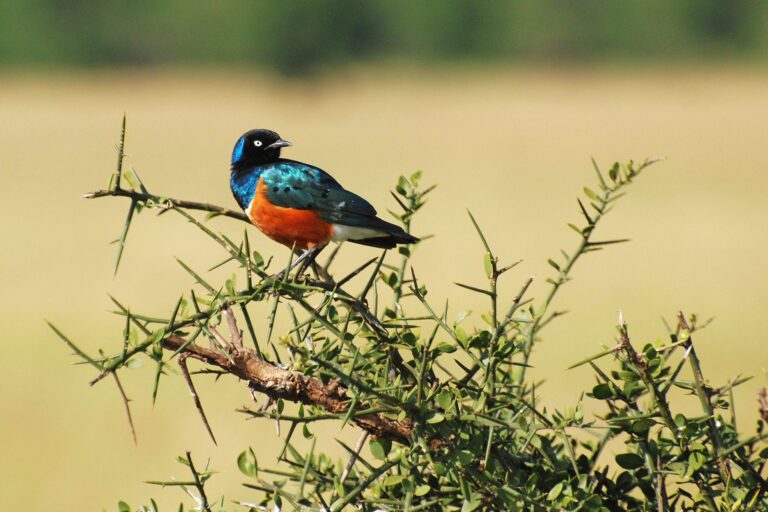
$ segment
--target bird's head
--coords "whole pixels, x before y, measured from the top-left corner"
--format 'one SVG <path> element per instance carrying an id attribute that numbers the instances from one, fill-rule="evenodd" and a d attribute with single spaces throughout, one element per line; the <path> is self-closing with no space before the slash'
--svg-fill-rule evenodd
<path id="1" fill-rule="evenodd" d="M 254 165 L 270 162 L 279 159 L 281 148 L 292 145 L 291 143 L 283 139 L 274 131 L 263 129 L 254 129 L 243 134 L 236 143 L 233 150 L 231 163 L 232 169 L 240 169 Z"/>

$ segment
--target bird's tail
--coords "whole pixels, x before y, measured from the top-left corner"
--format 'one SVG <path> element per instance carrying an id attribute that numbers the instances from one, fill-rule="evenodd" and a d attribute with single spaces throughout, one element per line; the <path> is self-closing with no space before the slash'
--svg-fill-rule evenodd
<path id="1" fill-rule="evenodd" d="M 404 231 L 401 227 L 383 220 L 376 217 L 374 222 L 369 227 L 376 231 L 377 235 L 369 238 L 350 240 L 349 241 L 355 243 L 368 246 L 386 249 L 390 249 L 395 247 L 400 244 L 412 244 L 418 242 L 418 238 Z M 378 236 L 379 232 L 382 235 Z"/>

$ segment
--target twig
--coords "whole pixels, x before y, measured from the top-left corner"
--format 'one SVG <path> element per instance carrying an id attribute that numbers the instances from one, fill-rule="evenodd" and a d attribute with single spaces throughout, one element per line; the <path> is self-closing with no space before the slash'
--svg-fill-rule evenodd
<path id="1" fill-rule="evenodd" d="M 553 265 L 558 272 L 557 278 L 549 280 L 551 286 L 547 295 L 535 312 L 532 325 L 529 330 L 527 339 L 523 346 L 523 363 L 527 366 L 536 339 L 536 335 L 543 326 L 543 321 L 549 307 L 563 285 L 570 280 L 570 274 L 576 262 L 586 253 L 606 245 L 622 242 L 618 240 L 601 241 L 595 242 L 590 239 L 597 225 L 610 209 L 613 203 L 623 195 L 621 190 L 631 184 L 635 178 L 639 176 L 645 168 L 659 161 L 660 159 L 645 160 L 645 161 L 636 168 L 630 166 L 624 174 L 618 177 L 611 186 L 607 185 L 601 176 L 601 183 L 603 187 L 603 193 L 601 197 L 590 191 L 594 202 L 590 203 L 596 211 L 592 216 L 587 215 L 583 204 L 579 202 L 580 207 L 586 218 L 588 224 L 582 229 L 572 226 L 579 234 L 581 239 L 576 249 L 570 255 L 565 253 L 565 262 L 561 265 L 556 263 Z M 517 377 L 516 383 L 521 385 L 524 381 L 526 366 L 523 366 Z M 599 171 L 595 162 L 593 161 L 599 177 Z"/>
<path id="2" fill-rule="evenodd" d="M 696 353 L 690 333 L 690 329 L 683 313 L 679 311 L 678 318 L 680 331 L 688 331 L 686 343 L 685 344 L 686 350 L 689 354 L 689 359 L 693 372 L 696 392 L 707 417 L 707 422 L 718 462 L 718 468 L 721 477 L 724 483 L 729 480 L 731 476 L 728 460 L 723 453 L 724 447 L 716 422 L 714 409 L 707 391 L 699 359 Z"/>
<path id="3" fill-rule="evenodd" d="M 204 484 L 201 480 L 199 474 L 196 469 L 193 462 L 191 457 L 191 453 L 188 451 L 185 453 L 189 467 L 192 473 L 195 482 L 195 486 L 199 494 L 200 504 L 201 510 L 208 512 L 211 511 L 209 503 L 204 488 Z"/>
<path id="4" fill-rule="evenodd" d="M 368 477 L 364 480 L 354 489 L 344 496 L 344 498 L 334 503 L 331 508 L 331 512 L 336 512 L 344 509 L 349 504 L 356 499 L 358 495 L 362 492 L 373 482 L 391 468 L 399 463 L 397 458 L 384 463 L 382 466 L 372 471 Z"/>
<path id="5" fill-rule="evenodd" d="M 109 190 L 104 189 L 93 191 L 84 195 L 83 198 L 90 199 L 111 196 L 128 197 L 135 201 L 142 201 L 148 208 L 152 206 L 166 208 L 170 205 L 191 210 L 205 211 L 240 220 L 246 222 L 250 222 L 246 215 L 239 211 L 232 210 L 208 203 L 197 202 L 171 198 L 165 198 L 148 193 L 140 192 L 132 190 L 121 189 Z M 150 202 L 155 204 L 148 204 Z"/>
<path id="6" fill-rule="evenodd" d="M 666 395 L 659 390 L 651 374 L 645 361 L 641 358 L 632 345 L 628 333 L 627 327 L 620 312 L 619 340 L 627 359 L 634 365 L 646 387 L 650 393 L 661 415 L 665 425 L 672 435 L 680 448 L 684 453 L 688 453 L 688 447 L 678 432 L 678 428 L 674 420 Z M 701 478 L 694 475 L 694 479 L 710 509 L 714 512 L 719 510 L 713 497 L 714 493 L 709 484 Z"/>

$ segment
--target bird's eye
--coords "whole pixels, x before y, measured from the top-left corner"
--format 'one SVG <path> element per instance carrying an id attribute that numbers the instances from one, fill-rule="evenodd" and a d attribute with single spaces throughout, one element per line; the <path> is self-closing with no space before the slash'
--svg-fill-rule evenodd
<path id="1" fill-rule="evenodd" d="M 262 145 L 262 141 L 258 140 L 256 140 L 255 139 L 254 144 L 257 147 L 261 147 Z"/>

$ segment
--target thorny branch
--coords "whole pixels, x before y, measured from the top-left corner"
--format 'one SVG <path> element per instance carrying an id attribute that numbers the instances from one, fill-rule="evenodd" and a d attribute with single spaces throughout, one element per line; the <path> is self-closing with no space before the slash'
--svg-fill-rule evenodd
<path id="1" fill-rule="evenodd" d="M 251 389 L 264 393 L 272 400 L 282 398 L 291 401 L 318 406 L 334 414 L 346 413 L 349 407 L 345 388 L 335 379 L 327 384 L 280 368 L 264 360 L 259 352 L 243 348 L 242 337 L 230 309 L 231 305 L 228 301 L 222 305 L 231 333 L 232 343 L 226 342 L 213 328 L 209 328 L 221 350 L 206 349 L 175 335 L 168 336 L 161 342 L 164 348 L 179 352 L 179 365 L 207 431 L 215 443 L 215 439 L 186 365 L 186 359 L 191 356 L 247 381 Z M 364 293 L 359 299 L 340 287 L 359 272 L 361 268 L 336 283 L 333 279 L 317 280 L 306 277 L 294 283 L 258 272 L 263 279 L 255 289 L 271 289 L 276 293 L 290 295 L 295 298 L 312 289 L 327 292 L 350 307 L 381 343 L 389 343 L 389 331 L 368 307 Z M 204 211 L 248 222 L 243 213 L 210 204 L 158 196 L 148 192 L 134 173 L 139 190 L 121 189 L 118 181 L 109 189 L 98 190 L 85 194 L 85 199 L 113 196 L 130 198 L 132 211 L 137 205 L 164 210 L 174 209 L 190 219 L 181 209 Z M 353 421 L 371 435 L 407 444 L 412 433 L 411 422 L 390 420 L 378 413 L 353 417 Z M 132 353 L 143 350 L 142 345 L 104 369 L 92 384 L 118 369 Z M 301 299 L 298 303 L 318 320 L 323 320 L 311 306 Z M 194 323 L 199 318 L 192 318 L 168 328 L 170 332 Z M 400 373 L 408 373 L 400 367 Z M 207 314 L 201 311 L 198 316 Z"/>
<path id="2" fill-rule="evenodd" d="M 232 278 L 220 289 L 180 262 L 209 295 L 200 302 L 192 292 L 193 311 L 188 313 L 183 296 L 169 319 L 136 315 L 114 300 L 127 320 L 122 354 L 90 358 L 55 328 L 55 332 L 87 363 L 99 370 L 98 380 L 124 367 L 130 358 L 142 352 L 157 362 L 156 385 L 163 368 L 175 356 L 208 433 L 214 437 L 191 378 L 195 373 L 229 374 L 247 382 L 249 389 L 268 397 L 261 411 L 241 410 L 252 416 L 292 423 L 279 458 L 285 469 L 260 468 L 252 448 L 238 457 L 238 468 L 258 482 L 244 485 L 266 494 L 253 508 L 268 509 L 268 505 L 340 511 L 350 506 L 409 511 L 454 509 L 470 510 L 517 509 L 524 506 L 549 509 L 676 510 L 683 504 L 715 510 L 757 510 L 764 502 L 764 457 L 754 443 L 767 437 L 759 427 L 757 436 L 739 442 L 734 425 L 720 424 L 713 415 L 723 394 L 738 382 L 714 390 L 705 383 L 690 335 L 696 327 L 681 316 L 670 348 L 685 345 L 687 353 L 675 369 L 667 363 L 668 351 L 649 345 L 637 352 L 621 316 L 618 345 L 572 366 L 589 363 L 600 377 L 591 397 L 605 401 L 610 411 L 605 425 L 584 422 L 582 409 L 551 414 L 538 409 L 535 383 L 528 387 L 524 369 L 540 331 L 563 311 L 548 311 L 558 290 L 568 281 L 575 262 L 584 254 L 625 240 L 592 240 L 598 222 L 648 162 L 613 166 L 605 178 L 596 167 L 600 191 L 585 188 L 586 201 L 577 201 L 587 225 L 570 225 L 582 238 L 576 251 L 548 261 L 557 271 L 545 300 L 536 307 L 525 297 L 532 280 L 526 281 L 505 317 L 499 309 L 498 277 L 516 264 L 501 268 L 478 224 L 472 219 L 486 251 L 484 262 L 489 288 L 456 284 L 491 298 L 490 312 L 481 317 L 489 325 L 469 333 L 457 327 L 465 315 L 448 325 L 448 304 L 440 315 L 429 304 L 414 272 L 405 280 L 410 250 L 402 247 L 400 265 L 385 265 L 383 254 L 336 281 L 326 273 L 336 250 L 312 280 L 300 271 L 291 279 L 287 269 L 282 277 L 269 276 L 261 255 L 251 252 L 247 234 L 239 245 L 185 211 L 196 210 L 246 221 L 243 214 L 213 205 L 151 195 L 133 170 L 122 173 L 123 131 L 117 169 L 108 189 L 92 192 L 85 197 L 121 196 L 130 200 L 130 209 L 120 238 L 118 265 L 133 214 L 146 208 L 179 213 L 227 250 L 229 257 L 214 268 L 235 260 L 246 273 L 247 286 L 238 291 Z M 312 449 L 303 454 L 290 443 L 298 424 L 307 438 L 313 435 L 307 426 L 325 420 L 352 422 L 362 430 L 355 448 L 342 444 L 351 456 L 345 467 Z M 287 303 L 295 326 L 284 339 L 296 367 L 286 368 L 270 338 L 279 301 Z M 274 364 L 263 357 L 246 305 L 275 299 L 265 344 L 275 352 Z M 423 204 L 416 174 L 398 181 L 395 198 L 406 213 L 394 214 L 407 228 L 412 214 Z M 698 393 L 705 416 L 691 419 L 672 413 L 668 389 L 674 384 Z M 606 444 L 626 433 L 628 453 L 616 455 L 617 464 L 627 471 L 614 478 L 607 464 L 602 471 L 596 466 Z M 196 486 L 198 493 L 185 489 L 201 510 L 211 510 L 203 487 L 211 472 L 197 473 L 188 452 L 182 461 L 192 469 L 195 480 L 164 485 Z M 375 268 L 361 294 L 353 296 L 340 287 L 376 262 Z M 564 429 L 606 428 L 596 443 L 578 443 Z M 430 315 L 410 318 L 398 300 L 413 295 Z M 593 362 L 607 355 L 617 355 L 625 371 L 606 373 Z M 394 290 L 395 302 L 382 311 L 375 285 L 379 281 Z M 231 309 L 239 306 L 254 346 L 246 348 Z M 465 376 L 455 376 L 440 363 L 459 350 L 469 358 L 452 360 Z M 692 366 L 695 381 L 689 384 L 676 378 L 687 360 Z M 759 396 L 762 418 L 768 422 L 768 398 L 764 390 Z M 377 467 L 361 451 L 370 438 L 371 455 L 384 462 Z M 432 321 L 432 335 L 423 336 L 416 321 Z M 186 365 L 190 357 L 203 363 L 203 369 L 191 373 Z M 282 400 L 304 404 L 284 415 Z M 267 483 L 257 472 L 279 476 L 279 482 Z M 408 364 L 390 358 L 401 353 L 409 357 Z M 683 486 L 696 485 L 699 496 L 692 496 Z M 649 407 L 639 406 L 639 399 L 651 396 Z M 436 378 L 433 368 L 444 370 L 447 378 Z M 338 305 L 350 308 L 346 316 L 339 315 Z M 403 444 L 392 454 L 390 440 Z M 316 369 L 319 373 L 303 374 L 300 368 Z M 309 313 L 301 320 L 293 308 Z M 133 190 L 121 189 L 121 177 Z M 365 297 L 374 290 L 370 308 Z M 448 341 L 434 338 L 444 331 Z M 133 327 L 146 337 L 140 342 Z M 196 340 L 210 338 L 211 345 Z"/>
<path id="3" fill-rule="evenodd" d="M 112 190 L 104 189 L 93 191 L 84 195 L 83 198 L 89 199 L 112 196 L 127 197 L 134 201 L 140 201 L 148 205 L 152 203 L 166 207 L 169 205 L 190 210 L 205 211 L 247 222 L 248 218 L 244 213 L 208 203 L 206 203 L 170 198 L 164 198 L 145 192 L 119 188 Z"/>
<path id="4" fill-rule="evenodd" d="M 204 480 L 200 478 L 200 473 L 196 469 L 192 460 L 191 454 L 188 450 L 185 454 L 187 462 L 194 479 L 195 486 L 198 492 L 200 509 L 205 512 L 210 512 L 211 510 L 207 495 L 206 496 L 204 485 Z"/>
<path id="5" fill-rule="evenodd" d="M 251 388 L 266 395 L 273 400 L 282 399 L 320 407 L 331 413 L 342 415 L 348 411 L 349 405 L 346 388 L 333 378 L 326 385 L 319 380 L 285 370 L 257 357 L 253 350 L 230 347 L 230 354 L 203 347 L 193 343 L 186 344 L 186 339 L 176 335 L 169 335 L 162 343 L 165 349 L 175 351 L 187 344 L 182 350 L 191 357 L 210 365 L 215 366 L 247 382 Z M 412 433 L 412 424 L 408 421 L 391 420 L 379 413 L 352 417 L 353 422 L 375 437 L 388 439 L 404 444 L 409 444 Z"/>

